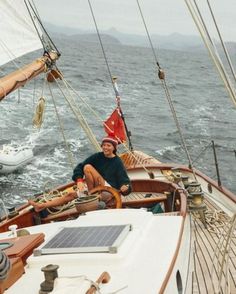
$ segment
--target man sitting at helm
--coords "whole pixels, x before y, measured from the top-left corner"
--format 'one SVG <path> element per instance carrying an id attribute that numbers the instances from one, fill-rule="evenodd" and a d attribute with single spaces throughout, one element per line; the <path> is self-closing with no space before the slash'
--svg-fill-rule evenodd
<path id="1" fill-rule="evenodd" d="M 100 185 L 110 186 L 114 188 L 124 195 L 128 195 L 131 191 L 131 186 L 129 177 L 121 159 L 116 154 L 117 150 L 118 142 L 115 137 L 109 135 L 103 139 L 101 146 L 103 151 L 94 154 L 90 156 L 82 162 L 78 164 L 74 170 L 72 178 L 77 184 L 78 191 L 66 194 L 62 197 L 58 197 L 51 200 L 45 203 L 39 203 L 29 200 L 29 204 L 33 205 L 36 211 L 39 211 L 46 208 L 62 205 L 71 201 L 81 196 L 81 195 L 85 190 L 85 182 L 87 186 L 88 193 L 94 188 Z"/>
<path id="2" fill-rule="evenodd" d="M 89 157 L 81 163 L 77 165 L 74 171 L 72 178 L 77 184 L 78 189 L 80 192 L 84 192 L 84 181 L 83 177 L 85 177 L 85 181 L 87 185 L 89 191 L 99 185 L 107 185 L 112 187 L 120 191 L 124 195 L 129 194 L 131 190 L 130 181 L 125 168 L 121 159 L 116 155 L 118 143 L 116 139 L 110 135 L 104 138 L 101 145 L 103 151 L 94 154 Z"/>

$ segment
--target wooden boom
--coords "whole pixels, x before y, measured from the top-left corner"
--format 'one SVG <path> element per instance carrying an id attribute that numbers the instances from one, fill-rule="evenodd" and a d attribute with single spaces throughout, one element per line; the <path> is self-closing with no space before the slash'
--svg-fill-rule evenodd
<path id="1" fill-rule="evenodd" d="M 49 68 L 48 64 L 49 66 L 53 62 L 58 59 L 59 55 L 55 52 L 51 52 L 49 56 L 41 56 L 43 57 L 37 59 L 31 63 L 20 69 L 0 79 L 0 101 L 5 98 L 8 94 L 20 87 L 23 86 L 29 81 L 38 75 L 43 72 L 46 72 Z"/>

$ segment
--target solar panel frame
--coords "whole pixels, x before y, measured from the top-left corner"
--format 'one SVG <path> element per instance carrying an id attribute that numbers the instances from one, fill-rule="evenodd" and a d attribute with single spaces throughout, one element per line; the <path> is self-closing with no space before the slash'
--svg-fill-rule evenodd
<path id="1" fill-rule="evenodd" d="M 117 253 L 119 247 L 125 238 L 132 229 L 131 224 L 127 224 L 123 225 L 97 226 L 71 227 L 63 227 L 43 245 L 36 249 L 35 248 L 34 255 L 36 256 L 50 254 L 56 254 L 79 253 L 100 253 L 104 252 L 111 253 Z"/>

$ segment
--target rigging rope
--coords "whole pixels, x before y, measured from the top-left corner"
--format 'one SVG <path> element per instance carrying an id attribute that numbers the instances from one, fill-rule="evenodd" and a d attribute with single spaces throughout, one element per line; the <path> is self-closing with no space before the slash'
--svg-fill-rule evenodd
<path id="1" fill-rule="evenodd" d="M 88 0 L 88 2 L 93 19 L 97 33 L 102 50 L 105 61 L 110 78 L 112 83 L 113 89 L 115 93 L 118 107 L 119 107 L 119 98 L 120 98 L 118 93 L 116 84 L 114 81 L 114 77 L 112 77 L 112 76 L 108 62 L 104 48 L 100 34 L 98 28 L 97 24 L 93 10 L 90 0 Z M 138 157 L 137 158 L 133 152 L 132 153 L 133 149 L 132 144 L 130 138 L 130 133 L 128 130 L 122 110 L 121 112 L 123 121 L 125 126 L 126 134 L 128 138 L 129 142 L 130 150 L 127 148 L 126 144 L 122 143 L 122 144 L 125 148 L 128 154 L 132 156 L 142 167 L 148 174 L 150 178 L 154 178 L 154 175 L 152 171 L 148 170 Z"/>
<path id="2" fill-rule="evenodd" d="M 116 94 L 116 90 L 113 83 L 113 79 L 110 68 L 108 62 L 104 47 L 102 41 L 101 37 L 97 24 L 93 10 L 90 0 L 88 0 L 88 2 L 92 16 L 95 26 L 96 30 L 99 40 L 100 44 L 103 54 L 104 58 L 107 68 L 110 79 L 111 80 L 114 91 Z"/>
<path id="3" fill-rule="evenodd" d="M 75 164 L 72 153 L 69 146 L 67 141 L 66 138 L 62 121 L 61 121 L 57 108 L 56 104 L 52 91 L 50 84 L 49 82 L 48 84 L 49 90 L 51 95 L 54 106 L 54 107 L 59 124 L 61 133 L 62 133 L 63 139 L 66 146 L 67 153 L 70 164 L 72 169 L 73 169 Z"/>
<path id="4" fill-rule="evenodd" d="M 120 103 L 121 98 L 119 93 L 118 86 L 116 82 L 117 78 L 115 77 L 113 77 L 112 80 L 113 85 L 114 85 L 116 97 L 117 106 L 119 110 L 120 114 L 124 124 L 126 134 L 128 139 L 129 145 L 130 152 L 131 151 L 133 151 L 133 148 L 131 140 L 131 135 L 126 124 L 123 112 L 121 108 Z M 117 136 L 118 142 L 120 142 L 119 138 Z"/>
<path id="5" fill-rule="evenodd" d="M 69 83 L 64 77 L 64 76 L 60 74 L 61 78 L 61 80 L 65 86 L 67 90 L 70 95 L 72 101 L 73 101 L 74 105 L 73 105 L 63 91 L 57 80 L 55 80 L 64 97 L 68 103 L 73 112 L 81 125 L 88 137 L 92 145 L 99 151 L 101 150 L 100 144 L 99 144 L 91 130 L 88 125 L 87 122 L 82 114 L 80 110 L 76 105 L 75 101 L 70 93 L 69 89 L 81 100 L 94 115 L 98 122 L 100 122 L 102 126 L 104 126 L 104 122 L 97 113 L 85 100 Z M 121 143 L 124 148 L 129 155 L 136 160 L 137 164 L 141 164 L 140 165 L 148 174 L 150 178 L 154 178 L 154 176 L 152 172 L 147 168 L 145 166 L 141 159 L 132 152 L 129 149 L 124 143 Z M 77 115 L 77 111 L 79 112 L 79 116 Z"/>
<path id="6" fill-rule="evenodd" d="M 17 69 L 21 69 L 20 68 L 15 61 L 16 57 L 13 53 L 3 41 L 3 40 L 0 39 L 0 45 L 5 52 L 8 56 L 13 64 Z"/>
<path id="7" fill-rule="evenodd" d="M 4 42 L 0 39 L 0 44 L 2 48 L 10 58 L 11 59 L 11 63 L 16 67 L 16 69 L 20 70 L 22 74 L 23 75 L 25 76 L 25 80 L 28 80 L 28 78 L 25 72 L 23 72 L 25 71 L 21 69 L 23 68 L 19 66 L 16 61 L 15 62 L 16 57 L 13 53 Z M 25 65 L 25 64 L 26 63 L 22 64 Z"/>
<path id="8" fill-rule="evenodd" d="M 81 126 L 87 135 L 91 143 L 95 148 L 98 151 L 102 150 L 101 149 L 101 147 L 92 131 L 89 126 L 80 109 L 75 103 L 75 102 L 69 91 L 68 87 L 67 86 L 64 82 L 64 79 L 62 75 L 60 73 L 60 75 L 65 86 L 70 96 L 70 98 L 67 96 L 66 95 L 63 90 L 58 81 L 54 78 L 62 94 L 66 100 L 69 106 L 74 114 L 76 118 L 79 122 Z M 74 106 L 73 104 L 74 102 Z"/>
<path id="9" fill-rule="evenodd" d="M 201 156 L 212 144 L 212 142 L 211 142 L 205 146 L 202 150 L 196 157 L 192 162 L 194 163 L 197 162 L 197 161 Z"/>
<path id="10" fill-rule="evenodd" d="M 220 39 L 221 43 L 223 49 L 227 60 L 233 77 L 236 82 L 236 75 L 228 52 L 222 37 L 221 33 L 217 24 L 216 19 L 215 17 L 209 0 L 207 0 L 207 2 L 210 12 L 212 16 L 213 21 L 215 25 L 218 35 Z M 194 0 L 195 2 L 196 4 L 196 0 Z"/>
<path id="11" fill-rule="evenodd" d="M 21 99 L 20 88 L 17 89 L 18 97 L 18 102 L 19 104 Z"/>
<path id="12" fill-rule="evenodd" d="M 205 211 L 205 220 L 207 224 L 207 229 L 211 234 L 216 234 L 218 238 L 212 259 L 212 265 L 210 270 L 211 274 L 211 280 L 214 293 L 221 293 L 220 289 L 225 288 L 224 293 L 230 293 L 229 272 L 229 267 L 230 251 L 233 250 L 231 244 L 235 238 L 236 218 L 236 213 L 231 218 L 223 211 L 209 209 Z M 194 213 L 192 212 L 193 218 L 197 219 L 201 218 L 197 212 Z M 214 240 L 217 239 L 213 235 Z M 224 287 L 222 284 L 224 281 Z M 228 292 L 226 290 L 228 286 Z"/>
<path id="13" fill-rule="evenodd" d="M 110 78 L 117 101 L 117 104 L 119 108 L 121 113 L 121 117 L 124 123 L 126 133 L 131 151 L 133 150 L 133 149 L 130 136 L 130 132 L 129 132 L 126 124 L 124 115 L 120 107 L 119 102 L 120 97 L 119 94 L 117 86 L 115 82 L 114 83 L 115 79 L 112 75 L 111 72 L 107 58 L 104 47 L 102 41 L 101 37 L 97 24 L 93 10 L 90 0 L 88 0 L 88 2 L 93 19 L 100 44 L 103 54 L 104 58 L 107 68 Z"/>
<path id="14" fill-rule="evenodd" d="M 63 197 L 64 196 L 66 192 L 61 191 L 57 190 L 52 190 L 48 192 L 44 192 L 42 196 L 37 198 L 37 203 L 43 203 L 48 202 L 55 198 L 59 197 Z M 75 204 L 76 199 L 74 200 L 73 200 L 60 206 L 56 206 L 52 208 L 54 209 L 47 208 L 47 211 L 51 214 L 55 215 L 60 213 L 65 210 L 72 208 L 76 205 Z"/>
<path id="15" fill-rule="evenodd" d="M 157 59 L 157 58 L 152 41 L 147 27 L 142 11 L 141 7 L 139 3 L 139 0 L 136 0 L 139 10 L 145 29 L 153 54 L 156 64 L 158 68 L 158 75 L 164 89 L 168 103 L 174 119 L 178 131 L 182 145 L 182 146 L 186 154 L 189 164 L 189 168 L 192 169 L 194 177 L 196 178 L 195 171 L 194 173 L 192 161 L 186 144 L 185 139 L 183 135 L 175 109 L 173 103 L 165 78 L 165 74 L 160 65 Z"/>
<path id="16" fill-rule="evenodd" d="M 224 73 L 226 79 L 228 79 L 226 72 L 224 68 L 223 63 L 219 55 L 216 47 L 210 35 L 208 30 L 201 13 L 199 7 L 196 2 L 196 0 L 194 0 L 194 2 L 196 9 L 197 13 L 195 12 L 196 13 L 196 17 L 198 16 L 199 18 L 199 24 L 202 25 L 203 31 L 203 33 L 205 33 L 212 47 L 213 48 L 206 48 L 213 51 L 214 51 L 218 60 L 219 66 L 223 72 L 223 75 Z M 219 29 L 212 9 L 209 1 L 207 0 L 206 0 L 216 29 L 218 35 L 221 42 L 221 44 L 227 60 L 234 79 L 235 81 L 235 74 L 232 63 L 229 56 L 228 52 L 224 43 Z M 227 82 L 230 84 L 230 81 Z"/>
<path id="17" fill-rule="evenodd" d="M 233 238 L 235 238 L 236 218 L 236 214 L 234 214 L 230 220 L 229 219 L 228 223 L 224 223 L 224 228 L 221 232 L 221 235 L 216 246 L 216 250 L 214 250 L 214 254 L 213 259 L 211 272 L 212 274 L 212 282 L 213 282 L 214 262 L 216 262 L 218 266 L 216 267 L 218 271 L 216 271 L 216 273 L 219 278 L 218 277 L 218 282 L 217 289 L 215 289 L 215 285 L 212 283 L 215 293 L 219 293 L 219 289 L 221 288 L 221 284 L 223 280 L 223 276 L 224 268 L 226 273 L 225 275 L 227 279 L 225 283 L 225 291 L 227 287 L 228 284 L 229 289 L 228 293 L 230 293 L 230 287 L 228 271 L 229 271 L 229 264 L 230 250 L 232 250 L 231 243 Z"/>
<path id="18" fill-rule="evenodd" d="M 185 2 L 194 21 L 197 28 L 210 55 L 217 69 L 232 100 L 235 105 L 236 105 L 236 95 L 235 90 L 231 84 L 231 82 L 224 68 L 221 60 L 219 56 L 212 40 L 209 36 L 209 34 L 207 30 L 204 22 L 201 16 L 201 14 L 197 5 L 195 1 L 194 4 L 195 2 L 195 8 L 192 2 L 191 4 L 191 0 L 185 0 Z"/>
<path id="19" fill-rule="evenodd" d="M 156 64 L 159 70 L 161 70 L 161 67 L 157 59 L 157 56 L 155 51 L 154 48 L 149 32 L 144 18 L 141 7 L 138 0 L 136 0 L 138 7 L 143 23 L 143 24 L 145 28 L 146 33 L 150 44 L 151 49 L 153 53 L 154 59 L 155 57 Z"/>
<path id="20" fill-rule="evenodd" d="M 36 79 L 32 80 L 34 81 L 33 93 L 32 106 L 33 107 L 34 107 L 36 95 Z"/>
<path id="21" fill-rule="evenodd" d="M 25 4 L 32 21 L 36 31 L 44 49 L 44 51 L 48 53 L 49 50 L 48 49 L 52 50 L 53 48 L 57 53 L 59 57 L 60 55 L 60 53 L 56 46 L 50 37 L 41 21 L 40 17 L 36 9 L 35 10 L 35 6 L 34 1 L 32 6 L 31 2 L 24 0 L 24 2 Z M 37 20 L 44 34 L 45 35 L 41 36 L 37 27 L 34 21 L 34 19 L 31 12 L 32 9 L 34 16 Z M 51 48 L 46 48 L 46 46 L 48 46 Z M 47 40 L 47 45 L 46 42 L 46 38 Z M 34 8 L 33 6 L 34 4 Z M 29 9 L 29 5 L 30 7 Z"/>

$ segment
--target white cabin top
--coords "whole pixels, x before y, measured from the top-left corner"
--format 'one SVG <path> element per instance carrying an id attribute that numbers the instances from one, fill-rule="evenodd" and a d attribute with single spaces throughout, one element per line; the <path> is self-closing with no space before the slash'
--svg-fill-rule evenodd
<path id="1" fill-rule="evenodd" d="M 115 209 L 90 212 L 83 216 L 80 216 L 77 220 L 54 223 L 27 228 L 32 233 L 45 233 L 45 240 L 44 244 L 63 227 L 88 226 L 97 226 L 131 224 L 133 228 L 127 235 L 119 247 L 117 253 L 80 253 L 58 254 L 35 256 L 30 256 L 27 261 L 26 273 L 5 293 L 12 294 L 19 293 L 19 288 L 22 292 L 29 293 L 37 293 L 40 287 L 40 283 L 44 281 L 44 275 L 41 268 L 49 264 L 54 264 L 59 265 L 58 274 L 59 277 L 69 277 L 84 275 L 95 282 L 102 272 L 106 271 L 110 274 L 111 278 L 110 282 L 101 286 L 101 293 L 108 293 L 117 290 L 126 286 L 120 293 L 157 293 L 162 285 L 177 249 L 179 239 L 181 232 L 183 217 L 179 216 L 157 216 L 143 209 Z M 0 235 L 3 238 L 8 234 L 4 233 Z"/>

